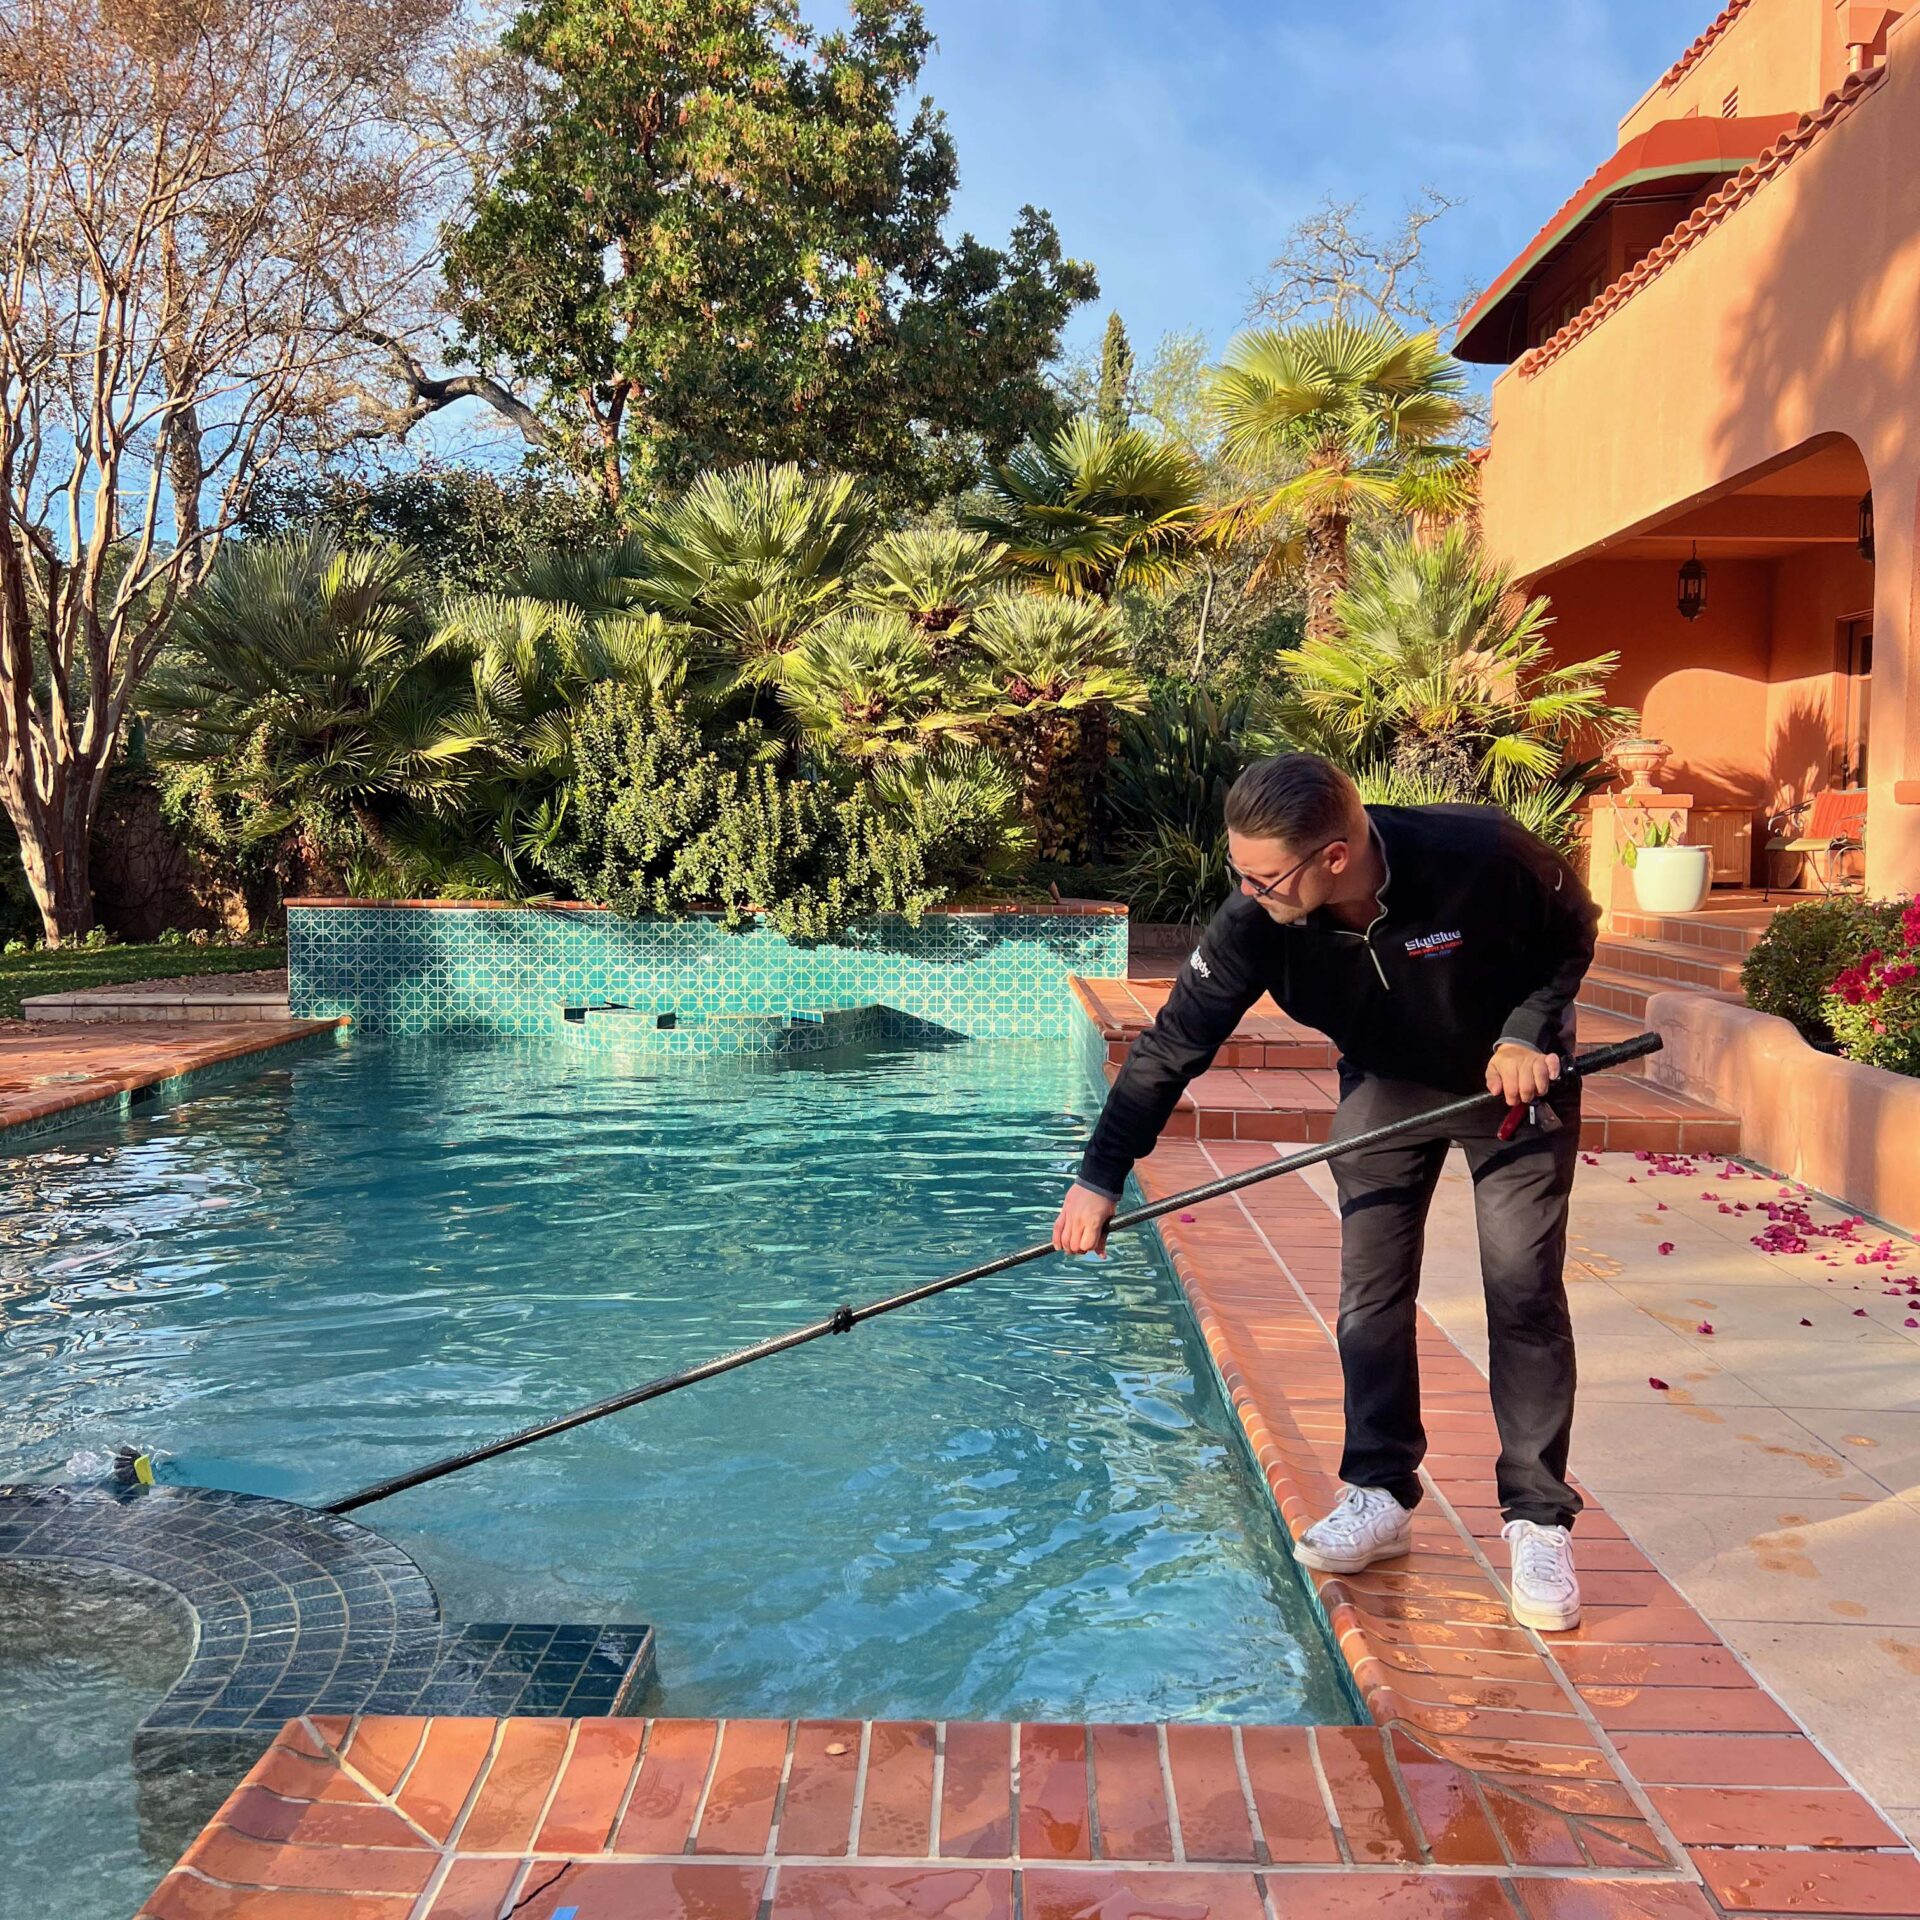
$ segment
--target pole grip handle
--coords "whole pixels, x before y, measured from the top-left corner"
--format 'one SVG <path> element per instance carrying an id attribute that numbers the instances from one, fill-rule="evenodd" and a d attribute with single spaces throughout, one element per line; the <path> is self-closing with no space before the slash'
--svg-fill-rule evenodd
<path id="1" fill-rule="evenodd" d="M 1662 1050 L 1665 1043 L 1657 1032 L 1645 1032 L 1629 1039 L 1611 1044 L 1576 1056 L 1571 1064 L 1572 1073 L 1582 1076 L 1611 1069 Z"/>

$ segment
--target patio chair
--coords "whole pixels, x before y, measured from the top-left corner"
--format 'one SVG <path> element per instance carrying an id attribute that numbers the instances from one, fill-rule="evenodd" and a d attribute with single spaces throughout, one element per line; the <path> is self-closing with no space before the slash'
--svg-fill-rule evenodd
<path id="1" fill-rule="evenodd" d="M 1763 901 L 1769 898 L 1774 883 L 1772 862 L 1779 855 L 1804 856 L 1825 895 L 1841 890 L 1835 870 L 1842 855 L 1863 850 L 1868 801 L 1865 789 L 1830 789 L 1786 809 L 1770 818 L 1763 877 Z"/>

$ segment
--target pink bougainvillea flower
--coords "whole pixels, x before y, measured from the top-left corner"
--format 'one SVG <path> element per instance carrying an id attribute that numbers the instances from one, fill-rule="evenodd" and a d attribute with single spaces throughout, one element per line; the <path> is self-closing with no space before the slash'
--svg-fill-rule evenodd
<path id="1" fill-rule="evenodd" d="M 1662 1242 L 1658 1248 L 1658 1252 L 1663 1256 L 1671 1255 L 1675 1250 L 1674 1242 Z"/>
<path id="2" fill-rule="evenodd" d="M 1702 1320 L 1695 1329 L 1697 1333 L 1703 1335 L 1713 1335 L 1715 1330 L 1712 1323 Z"/>
<path id="3" fill-rule="evenodd" d="M 1866 1309 L 1862 1308 L 1853 1310 L 1853 1317 L 1866 1317 Z"/>
<path id="4" fill-rule="evenodd" d="M 1920 1328 L 1920 1320 L 1908 1315 L 1902 1324 L 1909 1328 Z"/>
<path id="5" fill-rule="evenodd" d="M 1810 1327 L 1814 1324 L 1809 1318 L 1801 1317 L 1799 1324 L 1805 1327 Z"/>
<path id="6" fill-rule="evenodd" d="M 1182 1223 L 1192 1223 L 1196 1216 L 1190 1213 L 1183 1213 L 1178 1216 L 1178 1220 Z"/>
<path id="7" fill-rule="evenodd" d="M 1649 1376 L 1649 1384 L 1653 1389 L 1664 1392 L 1669 1391 L 1669 1383 L 1657 1377 Z"/>

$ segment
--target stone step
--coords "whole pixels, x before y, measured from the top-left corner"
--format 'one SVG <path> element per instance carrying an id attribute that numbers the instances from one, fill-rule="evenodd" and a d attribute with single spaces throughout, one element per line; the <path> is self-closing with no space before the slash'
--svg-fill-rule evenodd
<path id="1" fill-rule="evenodd" d="M 1590 1006 L 1583 1001 L 1577 1007 L 1578 1049 L 1584 1052 L 1632 1038 L 1647 1030 L 1642 1021 L 1624 1014 Z M 1613 1072 L 1638 1079 L 1646 1075 L 1648 1061 L 1643 1057 L 1629 1062 Z"/>
<path id="2" fill-rule="evenodd" d="M 1166 1137 L 1308 1144 L 1328 1139 L 1338 1095 L 1331 1072 L 1291 1070 L 1237 1070 L 1217 1067 L 1198 1077 L 1183 1094 L 1166 1128 Z M 1637 1077 L 1612 1074 L 1595 1077 L 1584 1093 L 1580 1145 L 1587 1151 L 1733 1154 L 1739 1150 L 1741 1133 L 1738 1116 L 1684 1099 Z"/>
<path id="3" fill-rule="evenodd" d="M 1333 1047 L 1323 1037 L 1288 1020 L 1265 998 L 1246 1017 L 1209 1072 L 1196 1079 L 1183 1095 L 1169 1124 L 1168 1137 L 1308 1143 L 1327 1139 L 1338 1096 Z M 1640 1060 L 1626 1070 L 1595 1077 L 1583 1102 L 1582 1146 L 1591 1151 L 1736 1152 L 1741 1141 L 1738 1116 L 1702 1106 L 1651 1085 Z M 1167 981 L 1076 979 L 1073 989 L 1106 1041 L 1106 1075 L 1110 1084 L 1132 1041 L 1159 1011 L 1171 986 Z M 1622 1005 L 1615 1007 L 1582 995 L 1578 1037 L 1585 1050 L 1643 1032 L 1646 999 L 1661 983 L 1623 976 Z"/>
<path id="4" fill-rule="evenodd" d="M 1698 948 L 1708 952 L 1741 958 L 1752 949 L 1764 931 L 1764 924 L 1746 924 L 1726 917 L 1709 914 L 1685 915 L 1653 915 L 1618 909 L 1612 913 L 1612 935 Z"/>
<path id="5" fill-rule="evenodd" d="M 1657 993 L 1686 991 L 1738 1005 L 1745 997 L 1737 991 L 1710 990 L 1618 971 L 1598 965 L 1583 980 L 1577 1005 L 1582 1011 L 1612 1014 L 1632 1023 L 1634 1032 L 1644 1030 L 1649 999 Z"/>
<path id="6" fill-rule="evenodd" d="M 1643 977 L 1653 982 L 1659 990 L 1684 989 L 1737 994 L 1741 993 L 1741 963 L 1734 954 L 1676 942 L 1606 936 L 1597 941 L 1594 966 L 1613 974 Z"/>
<path id="7" fill-rule="evenodd" d="M 287 992 L 191 994 L 177 991 L 149 994 L 117 990 L 110 992 L 90 991 L 32 996 L 22 1002 L 24 1018 L 30 1022 L 139 1024 L 143 1025 L 218 1022 L 285 1022 L 290 1018 Z"/>

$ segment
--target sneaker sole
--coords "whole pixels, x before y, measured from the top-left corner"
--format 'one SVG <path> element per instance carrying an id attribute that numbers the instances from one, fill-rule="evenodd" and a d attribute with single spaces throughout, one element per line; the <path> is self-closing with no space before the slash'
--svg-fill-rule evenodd
<path id="1" fill-rule="evenodd" d="M 1568 1609 L 1529 1608 L 1516 1599 L 1510 1599 L 1510 1613 L 1518 1625 L 1540 1632 L 1549 1633 L 1572 1631 L 1580 1625 L 1581 1610 L 1578 1604 Z"/>
<path id="2" fill-rule="evenodd" d="M 1359 1556 L 1334 1556 L 1308 1546 L 1304 1541 L 1294 1543 L 1293 1554 L 1297 1562 L 1313 1570 L 1338 1574 L 1362 1571 L 1382 1561 L 1404 1557 L 1412 1551 L 1412 1543 L 1409 1539 L 1386 1545 Z"/>

